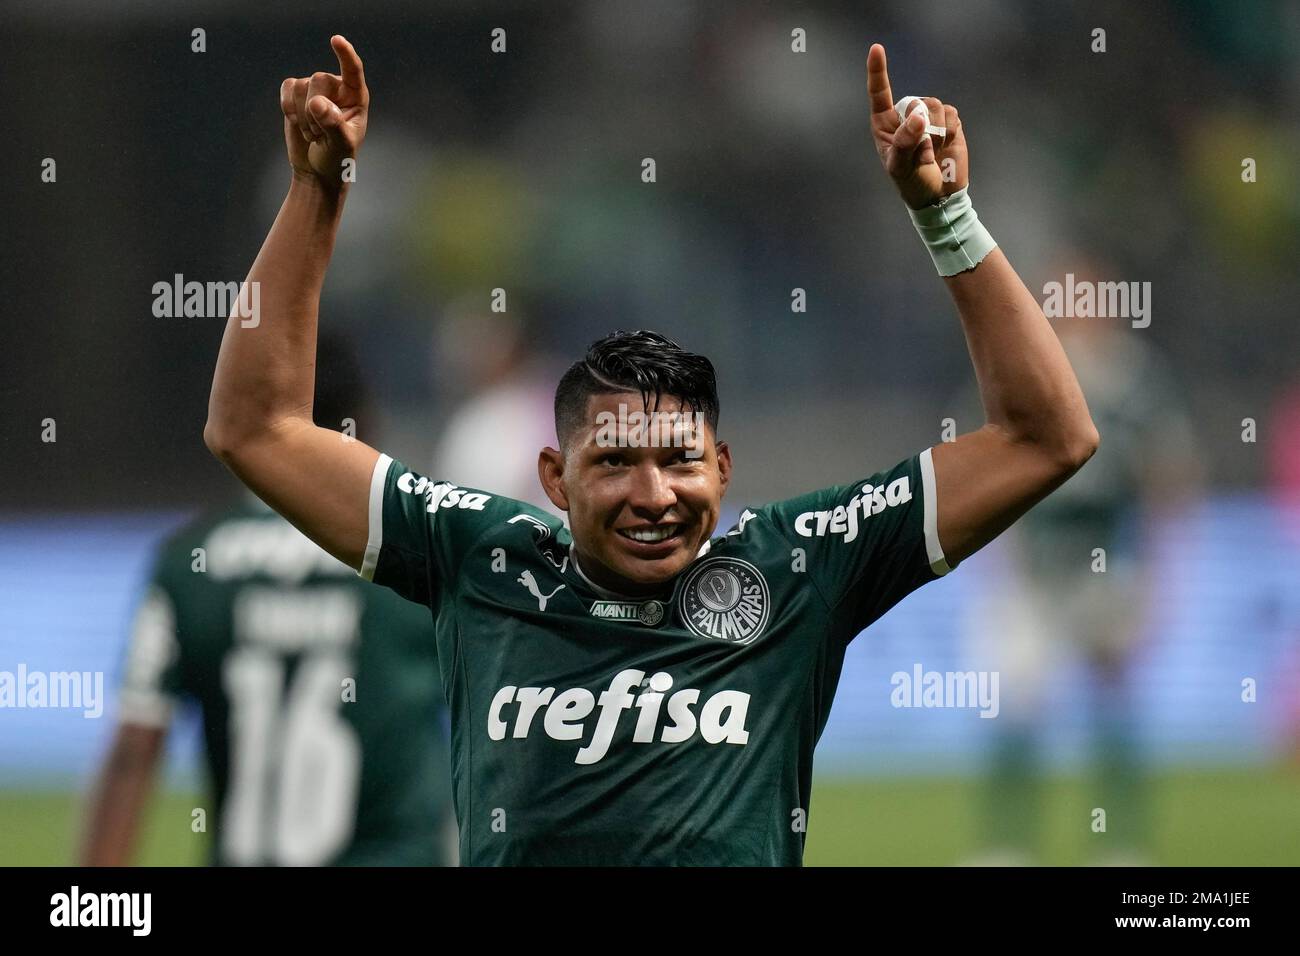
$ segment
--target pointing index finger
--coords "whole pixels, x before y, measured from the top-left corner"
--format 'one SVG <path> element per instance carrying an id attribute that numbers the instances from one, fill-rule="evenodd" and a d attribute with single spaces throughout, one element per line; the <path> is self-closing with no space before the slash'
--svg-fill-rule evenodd
<path id="1" fill-rule="evenodd" d="M 365 89 L 365 82 L 362 62 L 351 43 L 341 35 L 336 35 L 331 38 L 331 45 L 339 62 L 342 85 L 359 91 Z"/>
<path id="2" fill-rule="evenodd" d="M 872 113 L 879 113 L 892 110 L 894 105 L 887 69 L 886 55 L 883 45 L 877 43 L 872 45 L 869 51 L 867 66 L 868 78 L 868 87 Z"/>

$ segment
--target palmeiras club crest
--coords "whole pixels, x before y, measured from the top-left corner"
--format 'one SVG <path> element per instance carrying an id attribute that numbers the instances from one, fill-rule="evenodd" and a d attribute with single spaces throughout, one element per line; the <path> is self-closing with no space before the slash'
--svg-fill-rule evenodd
<path id="1" fill-rule="evenodd" d="M 771 600 L 767 583 L 757 568 L 745 561 L 734 558 L 719 556 L 707 558 L 690 571 L 682 586 L 678 600 L 678 609 L 682 619 L 689 629 L 700 636 L 742 645 L 749 644 L 759 636 L 769 620 Z"/>

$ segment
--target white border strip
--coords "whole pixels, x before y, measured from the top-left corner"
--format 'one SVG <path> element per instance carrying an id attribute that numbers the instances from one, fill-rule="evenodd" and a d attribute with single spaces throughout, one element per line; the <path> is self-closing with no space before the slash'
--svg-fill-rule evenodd
<path id="1" fill-rule="evenodd" d="M 384 492 L 388 470 L 392 462 L 391 456 L 380 453 L 375 465 L 370 484 L 368 512 L 368 540 L 361 567 L 357 573 L 365 580 L 372 581 L 377 565 L 383 539 L 383 514 Z"/>
<path id="2" fill-rule="evenodd" d="M 923 521 L 926 550 L 931 570 L 936 574 L 942 576 L 951 570 L 942 551 L 937 532 L 937 514 L 936 483 L 931 448 L 927 448 L 919 456 L 920 461 L 923 501 Z"/>

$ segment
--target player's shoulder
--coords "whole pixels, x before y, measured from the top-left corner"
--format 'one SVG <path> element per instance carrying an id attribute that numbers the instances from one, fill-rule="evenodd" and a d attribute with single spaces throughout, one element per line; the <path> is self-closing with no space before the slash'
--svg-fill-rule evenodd
<path id="1" fill-rule="evenodd" d="M 402 506 L 422 510 L 430 520 L 442 524 L 473 525 L 479 532 L 502 525 L 521 522 L 544 527 L 553 534 L 563 527 L 563 522 L 556 516 L 529 503 L 490 490 L 461 485 L 450 479 L 430 476 L 410 468 L 398 459 L 392 459 L 387 465 L 387 473 L 384 479 L 392 494 Z"/>
<path id="2" fill-rule="evenodd" d="M 561 556 L 569 544 L 568 531 L 561 517 L 527 502 L 486 489 L 459 485 L 453 481 L 421 474 L 396 460 L 388 468 L 385 480 L 383 533 L 385 549 L 419 554 L 431 547 L 440 554 L 446 568 L 461 568 L 469 554 L 487 551 L 498 562 L 504 554 L 531 553 L 540 550 Z"/>
<path id="3" fill-rule="evenodd" d="M 887 469 L 877 471 L 856 480 L 830 485 L 745 510 L 733 532 L 742 534 L 747 524 L 754 522 L 754 528 L 770 527 L 791 538 L 823 537 L 833 531 L 837 533 L 847 531 L 855 516 L 867 517 L 909 503 L 921 493 L 930 452 L 926 450 L 906 458 Z"/>

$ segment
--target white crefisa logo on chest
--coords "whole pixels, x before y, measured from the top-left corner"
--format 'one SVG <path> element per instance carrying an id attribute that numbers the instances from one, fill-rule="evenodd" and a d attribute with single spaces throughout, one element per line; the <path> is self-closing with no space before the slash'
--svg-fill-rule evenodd
<path id="1" fill-rule="evenodd" d="M 803 512 L 794 521 L 795 530 L 802 537 L 822 537 L 828 535 L 841 535 L 845 543 L 854 541 L 858 534 L 860 522 L 891 507 L 909 502 L 912 497 L 909 476 L 901 476 L 885 486 L 864 485 L 847 506 L 841 505 L 831 510 Z"/>
<path id="2" fill-rule="evenodd" d="M 616 674 L 598 698 L 586 688 L 573 688 L 556 694 L 556 688 L 504 686 L 494 695 L 488 711 L 487 730 L 490 741 L 527 738 L 538 714 L 545 710 L 541 725 L 546 736 L 559 741 L 579 741 L 584 735 L 588 716 L 599 706 L 600 710 L 590 743 L 578 749 L 574 762 L 581 765 L 594 764 L 607 756 L 623 711 L 635 707 L 638 711 L 632 738 L 633 744 L 681 743 L 699 734 L 708 744 L 747 744 L 749 734 L 745 727 L 750 694 L 734 690 L 722 690 L 711 695 L 699 709 L 698 717 L 692 708 L 700 702 L 701 691 L 687 687 L 668 695 L 674 684 L 670 674 L 660 671 L 648 677 L 643 670 L 627 669 Z"/>
<path id="3" fill-rule="evenodd" d="M 459 508 L 465 510 L 482 511 L 486 503 L 491 500 L 491 495 L 479 492 L 470 492 L 449 482 L 435 481 L 406 472 L 401 475 L 397 481 L 397 486 L 400 491 L 415 495 L 423 494 L 426 498 L 426 509 L 428 513 L 434 513 L 441 509 Z"/>
<path id="4" fill-rule="evenodd" d="M 690 571 L 682 585 L 678 600 L 680 615 L 688 628 L 700 636 L 743 645 L 755 640 L 767 624 L 770 614 L 770 592 L 766 581 L 757 568 L 745 561 L 734 558 L 720 556 L 706 559 Z"/>

